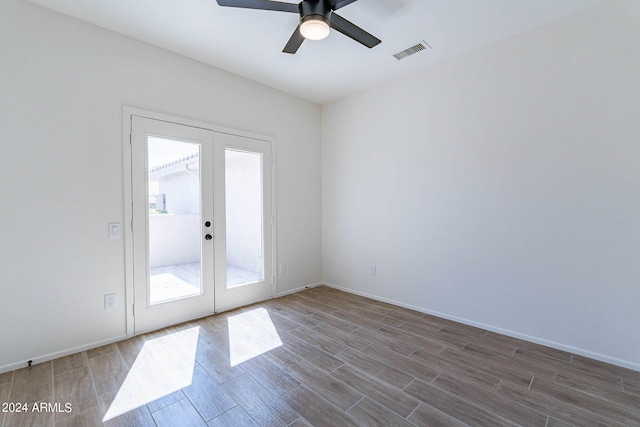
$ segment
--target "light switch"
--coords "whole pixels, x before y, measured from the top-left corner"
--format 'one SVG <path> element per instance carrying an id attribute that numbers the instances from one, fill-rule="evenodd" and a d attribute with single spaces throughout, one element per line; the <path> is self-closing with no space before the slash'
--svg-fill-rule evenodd
<path id="1" fill-rule="evenodd" d="M 119 238 L 120 236 L 120 224 L 118 223 L 109 223 L 108 226 L 109 238 Z"/>

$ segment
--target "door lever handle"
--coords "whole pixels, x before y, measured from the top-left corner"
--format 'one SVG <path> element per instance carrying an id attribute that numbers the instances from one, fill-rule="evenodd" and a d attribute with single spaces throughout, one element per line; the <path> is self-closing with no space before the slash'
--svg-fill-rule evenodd
<path id="1" fill-rule="evenodd" d="M 213 236 L 210 234 L 206 234 L 205 237 L 206 240 L 212 240 Z"/>

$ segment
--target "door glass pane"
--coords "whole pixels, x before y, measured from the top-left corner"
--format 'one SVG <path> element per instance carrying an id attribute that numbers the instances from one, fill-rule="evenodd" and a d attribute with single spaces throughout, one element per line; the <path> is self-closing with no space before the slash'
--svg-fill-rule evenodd
<path id="1" fill-rule="evenodd" d="M 152 304 L 201 294 L 201 219 L 200 144 L 153 137 L 147 137 L 147 147 L 149 202 L 148 231 L 149 278 L 149 299 Z"/>
<path id="2" fill-rule="evenodd" d="M 226 247 L 227 287 L 233 287 L 263 281 L 264 277 L 263 254 L 263 215 L 262 172 L 262 154 L 226 149 L 225 154 L 225 190 L 226 212 Z"/>

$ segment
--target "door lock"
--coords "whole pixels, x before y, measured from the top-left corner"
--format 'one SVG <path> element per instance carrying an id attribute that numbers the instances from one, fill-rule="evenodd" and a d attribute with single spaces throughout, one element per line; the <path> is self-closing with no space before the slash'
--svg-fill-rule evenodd
<path id="1" fill-rule="evenodd" d="M 213 236 L 210 234 L 206 234 L 205 237 L 206 240 L 212 240 Z"/>

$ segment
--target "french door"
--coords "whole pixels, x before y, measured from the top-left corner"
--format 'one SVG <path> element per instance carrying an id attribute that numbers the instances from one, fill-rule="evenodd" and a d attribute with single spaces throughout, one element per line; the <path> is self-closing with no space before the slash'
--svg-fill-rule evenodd
<path id="1" fill-rule="evenodd" d="M 215 303 L 216 311 L 223 311 L 257 301 L 267 299 L 273 295 L 273 281 L 272 238 L 273 228 L 271 212 L 271 155 L 263 141 L 222 133 L 216 133 L 214 139 L 215 143 L 214 162 L 214 192 L 217 196 L 214 205 L 214 209 L 217 227 L 216 232 L 215 250 L 217 262 L 215 269 Z"/>
<path id="2" fill-rule="evenodd" d="M 134 334 L 144 332 L 266 299 L 273 295 L 272 278 L 271 149 L 269 142 L 166 121 L 131 115 L 131 175 L 132 193 Z"/>

